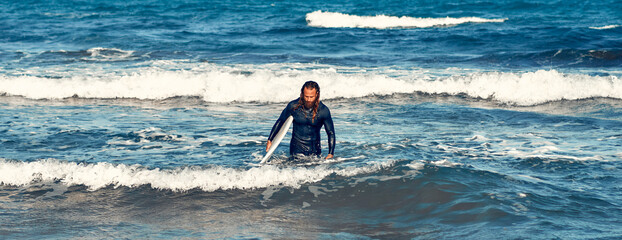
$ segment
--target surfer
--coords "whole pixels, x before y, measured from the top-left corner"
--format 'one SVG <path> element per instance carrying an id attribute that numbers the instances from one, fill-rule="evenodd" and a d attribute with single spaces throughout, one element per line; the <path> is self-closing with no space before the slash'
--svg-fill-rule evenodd
<path id="1" fill-rule="evenodd" d="M 290 102 L 282 112 L 272 129 L 267 142 L 266 151 L 269 150 L 273 140 L 281 127 L 289 116 L 293 116 L 293 132 L 290 144 L 290 154 L 294 159 L 303 156 L 314 156 L 318 157 L 321 155 L 320 136 L 320 131 L 323 125 L 328 137 L 328 152 L 326 159 L 332 158 L 334 154 L 335 142 L 335 135 L 333 123 L 329 108 L 320 101 L 320 87 L 315 81 L 308 81 L 302 86 L 299 98 Z"/>

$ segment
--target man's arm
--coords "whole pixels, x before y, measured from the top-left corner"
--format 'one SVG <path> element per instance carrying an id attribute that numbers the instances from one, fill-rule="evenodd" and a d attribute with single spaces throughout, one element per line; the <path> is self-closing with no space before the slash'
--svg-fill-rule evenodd
<path id="1" fill-rule="evenodd" d="M 290 108 L 289 103 L 284 110 L 282 112 L 280 116 L 275 123 L 269 135 L 266 147 L 266 152 L 267 152 L 272 144 L 272 141 L 275 137 L 279 130 L 291 114 L 289 110 Z"/>
<path id="2" fill-rule="evenodd" d="M 326 115 L 324 121 L 324 127 L 328 137 L 328 146 L 329 150 L 326 159 L 332 158 L 334 156 L 334 152 L 336 141 L 334 127 L 330 111 L 327 107 L 326 110 Z"/>

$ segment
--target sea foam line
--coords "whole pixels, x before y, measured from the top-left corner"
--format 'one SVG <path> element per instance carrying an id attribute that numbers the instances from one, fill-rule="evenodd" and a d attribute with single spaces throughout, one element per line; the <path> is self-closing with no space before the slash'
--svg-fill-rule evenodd
<path id="1" fill-rule="evenodd" d="M 175 62 L 168 64 L 157 61 L 151 66 L 138 68 L 131 72 L 108 72 L 98 69 L 85 69 L 85 73 L 76 72 L 70 75 L 43 77 L 47 72 L 40 73 L 32 72 L 28 75 L 8 76 L 0 76 L 0 94 L 37 99 L 60 99 L 75 96 L 86 98 L 117 98 L 160 99 L 183 96 L 198 96 L 209 102 L 225 103 L 232 102 L 280 102 L 291 101 L 297 97 L 300 87 L 305 81 L 312 80 L 317 81 L 323 87 L 321 95 L 325 98 L 352 98 L 373 95 L 383 95 L 412 92 L 412 86 L 403 79 L 396 78 L 381 74 L 369 72 L 365 69 L 353 69 L 356 73 L 342 73 L 335 67 L 298 64 L 288 65 L 279 64 L 257 65 L 239 65 L 229 66 L 206 63 L 192 64 Z M 55 72 L 64 72 L 60 69 Z"/>
<path id="2" fill-rule="evenodd" d="M 622 25 L 606 25 L 608 26 L 594 27 L 588 27 L 591 29 L 601 30 L 610 29 L 621 27 Z"/>
<path id="3" fill-rule="evenodd" d="M 254 189 L 272 186 L 283 186 L 299 188 L 302 184 L 316 182 L 332 174 L 346 177 L 361 174 L 374 172 L 393 165 L 393 162 L 379 162 L 360 167 L 348 167 L 341 169 L 331 169 L 326 166 L 310 167 L 283 167 L 268 165 L 246 169 L 240 169 L 217 166 L 207 168 L 193 167 L 184 167 L 172 169 L 148 169 L 139 165 L 112 164 L 104 162 L 88 164 L 84 163 L 66 162 L 53 159 L 48 159 L 31 162 L 11 161 L 0 158 L 0 185 L 24 186 L 36 182 L 60 182 L 69 186 L 76 185 L 85 185 L 91 190 L 97 190 L 108 186 L 121 187 L 136 187 L 149 184 L 152 188 L 179 191 L 185 191 L 198 188 L 207 191 L 238 189 Z"/>
<path id="4" fill-rule="evenodd" d="M 201 97 L 204 101 L 218 103 L 243 102 L 286 102 L 296 98 L 301 86 L 305 81 L 312 80 L 317 82 L 322 86 L 322 99 L 343 98 L 355 98 L 373 95 L 389 95 L 397 93 L 412 93 L 417 92 L 431 94 L 466 95 L 475 98 L 486 99 L 505 104 L 524 106 L 535 105 L 553 101 L 586 99 L 599 97 L 606 98 L 622 99 L 622 79 L 616 76 L 592 76 L 584 74 L 567 74 L 552 70 L 541 70 L 533 72 L 486 72 L 466 74 L 454 71 L 450 72 L 431 73 L 423 69 L 401 69 L 349 68 L 328 65 L 296 64 L 241 65 L 228 66 L 206 63 L 184 63 L 172 62 L 166 67 L 160 66 L 160 62 L 154 62 L 152 66 L 138 68 L 131 72 L 109 72 L 101 70 L 92 70 L 88 74 L 76 73 L 59 77 L 46 77 L 29 75 L 5 76 L 0 75 L 0 95 L 21 96 L 33 99 L 60 99 L 75 96 L 86 98 L 131 98 L 156 100 L 182 96 Z"/>
<path id="5" fill-rule="evenodd" d="M 399 17 L 383 15 L 369 16 L 359 16 L 346 14 L 335 12 L 324 12 L 319 10 L 306 14 L 306 20 L 309 26 L 327 28 L 372 28 L 376 29 L 399 28 L 425 28 L 439 26 L 448 26 L 457 25 L 465 23 L 476 23 L 499 22 L 503 22 L 507 20 L 507 18 L 501 19 L 488 19 L 476 17 L 470 17 L 452 18 L 448 17 L 442 18 L 418 18 L 405 16 Z"/>
<path id="6" fill-rule="evenodd" d="M 136 52 L 132 51 L 127 51 L 115 48 L 106 48 L 96 47 L 94 48 L 89 49 L 85 52 L 89 53 L 89 54 L 91 58 L 83 58 L 83 60 L 91 60 L 108 61 L 129 60 L 131 56 Z"/>
<path id="7" fill-rule="evenodd" d="M 540 70 L 535 72 L 517 73 L 505 73 L 501 72 L 479 73 L 463 76 L 455 76 L 435 81 L 416 81 L 416 90 L 421 92 L 435 94 L 448 94 L 452 95 L 463 94 L 476 98 L 490 99 L 507 104 L 526 106 L 535 105 L 553 101 L 586 99 L 600 97 L 622 99 L 622 79 L 615 76 L 609 76 L 605 77 L 580 74 L 564 74 L 554 70 Z"/>

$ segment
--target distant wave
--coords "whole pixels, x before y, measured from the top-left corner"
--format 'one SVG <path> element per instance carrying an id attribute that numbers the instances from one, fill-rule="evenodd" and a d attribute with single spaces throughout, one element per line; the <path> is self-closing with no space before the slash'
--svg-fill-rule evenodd
<path id="1" fill-rule="evenodd" d="M 398 28 L 424 28 L 440 26 L 448 26 L 457 25 L 465 23 L 503 22 L 508 19 L 487 19 L 476 17 L 472 17 L 452 18 L 448 17 L 444 18 L 417 18 L 404 16 L 400 17 L 382 15 L 372 16 L 359 16 L 333 12 L 314 11 L 306 15 L 306 20 L 309 26 L 327 28 L 373 28 L 377 29 Z"/>
<path id="2" fill-rule="evenodd" d="M 105 62 L 124 61 L 138 59 L 136 58 L 140 57 L 135 55 L 135 51 L 130 51 L 114 48 L 95 47 L 85 50 L 72 51 L 62 50 L 57 50 L 45 52 L 44 51 L 43 55 L 51 54 L 62 55 L 60 56 L 66 55 L 70 57 L 78 57 L 81 61 L 94 62 Z"/>
<path id="3" fill-rule="evenodd" d="M 535 105 L 552 101 L 584 99 L 598 97 L 622 99 L 622 79 L 615 76 L 593 76 L 582 74 L 566 74 L 553 70 L 542 70 L 533 72 L 517 73 L 491 72 L 466 74 L 458 72 L 430 73 L 425 70 L 413 70 L 350 68 L 326 65 L 300 64 L 237 65 L 228 66 L 206 63 L 183 63 L 167 61 L 156 61 L 149 67 L 141 67 L 125 73 L 111 72 L 99 69 L 84 74 L 78 71 L 66 76 L 0 76 L 0 95 L 21 96 L 33 99 L 59 99 L 71 97 L 94 98 L 123 98 L 152 99 L 156 100 L 182 96 L 199 97 L 208 102 L 222 103 L 237 102 L 285 102 L 296 98 L 301 84 L 309 80 L 317 81 L 322 87 L 322 95 L 323 99 L 340 98 L 354 98 L 375 95 L 390 95 L 396 93 L 410 93 L 419 92 L 431 94 L 467 95 L 474 98 L 480 98 L 512 105 Z"/>
<path id="4" fill-rule="evenodd" d="M 181 191 L 196 189 L 207 191 L 238 189 L 254 189 L 272 186 L 283 186 L 299 188 L 301 184 L 316 182 L 332 174 L 346 177 L 375 172 L 392 165 L 393 162 L 373 163 L 360 167 L 348 167 L 341 169 L 331 169 L 325 166 L 311 167 L 281 167 L 269 165 L 247 169 L 239 169 L 216 166 L 207 168 L 193 167 L 187 167 L 172 169 L 150 169 L 137 165 L 112 164 L 104 162 L 91 164 L 67 162 L 51 159 L 30 162 L 12 161 L 0 159 L 0 185 L 9 185 L 22 186 L 39 182 L 60 182 L 70 186 L 75 185 L 85 185 L 91 190 L 95 190 L 110 186 L 117 187 L 134 187 L 149 185 L 153 188 L 166 190 Z"/>
<path id="5" fill-rule="evenodd" d="M 96 59 L 102 61 L 106 61 L 125 60 L 131 57 L 134 53 L 134 51 L 127 51 L 115 48 L 107 48 L 95 47 L 97 48 L 92 48 L 87 50 L 87 51 L 92 59 Z"/>
<path id="6" fill-rule="evenodd" d="M 621 27 L 622 25 L 606 25 L 608 26 L 594 27 L 590 27 L 590 29 L 595 29 L 599 30 L 610 29 Z"/>

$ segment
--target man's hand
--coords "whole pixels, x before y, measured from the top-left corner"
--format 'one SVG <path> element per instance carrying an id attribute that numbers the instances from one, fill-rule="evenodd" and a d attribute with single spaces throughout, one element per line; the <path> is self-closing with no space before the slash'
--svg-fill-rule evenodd
<path id="1" fill-rule="evenodd" d="M 266 149 L 266 151 L 267 153 L 270 148 L 272 144 L 272 143 L 269 139 L 267 142 Z"/>
<path id="2" fill-rule="evenodd" d="M 329 159 L 334 157 L 333 154 L 328 154 L 325 159 Z"/>

